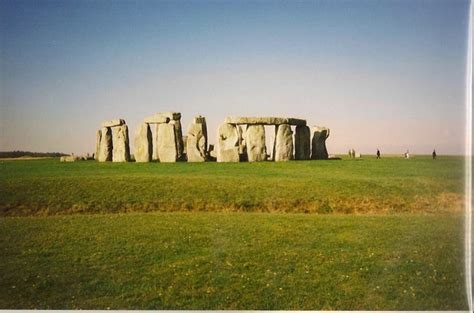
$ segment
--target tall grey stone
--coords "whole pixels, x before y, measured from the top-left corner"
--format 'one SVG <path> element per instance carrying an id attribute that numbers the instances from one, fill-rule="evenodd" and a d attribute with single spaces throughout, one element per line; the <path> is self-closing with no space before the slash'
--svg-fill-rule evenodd
<path id="1" fill-rule="evenodd" d="M 100 151 L 100 145 L 102 134 L 102 132 L 100 128 L 96 133 L 96 145 L 94 157 L 97 161 L 98 160 Z"/>
<path id="2" fill-rule="evenodd" d="M 225 123 L 220 126 L 218 130 L 217 147 L 217 162 L 239 162 L 239 135 L 236 126 L 228 123 Z"/>
<path id="3" fill-rule="evenodd" d="M 101 135 L 100 146 L 97 160 L 100 162 L 111 161 L 112 161 L 113 142 L 112 141 L 112 131 L 110 127 L 105 127 L 101 129 Z"/>
<path id="4" fill-rule="evenodd" d="M 135 149 L 134 154 L 136 162 L 150 162 L 152 158 L 152 133 L 149 124 L 145 123 L 141 123 L 138 127 L 136 131 L 134 141 L 134 145 Z"/>
<path id="5" fill-rule="evenodd" d="M 207 157 L 207 129 L 206 122 L 204 117 L 199 116 L 193 119 L 193 123 L 189 127 L 187 132 L 186 145 L 186 149 L 188 162 L 202 162 L 206 161 Z"/>
<path id="6" fill-rule="evenodd" d="M 287 161 L 293 159 L 293 133 L 289 124 L 282 124 L 276 126 L 276 131 L 274 149 L 274 161 Z"/>
<path id="7" fill-rule="evenodd" d="M 246 159 L 247 155 L 246 157 L 247 150 L 246 143 L 246 125 L 236 125 L 236 129 L 238 133 L 239 137 L 239 142 L 238 147 L 239 145 L 239 154 L 245 156 Z"/>
<path id="8" fill-rule="evenodd" d="M 265 133 L 265 129 L 263 125 L 248 125 L 245 134 L 245 141 L 246 145 L 247 157 L 249 162 L 261 161 L 265 161 L 266 159 Z"/>
<path id="9" fill-rule="evenodd" d="M 310 159 L 311 145 L 311 139 L 310 128 L 307 126 L 296 126 L 295 133 L 295 159 L 298 160 L 306 160 Z"/>
<path id="10" fill-rule="evenodd" d="M 173 125 L 175 134 L 176 145 L 177 151 L 177 159 L 181 161 L 184 157 L 184 147 L 181 122 L 180 123 L 180 119 L 177 119 L 175 120 L 170 120 L 169 125 Z M 180 115 L 179 114 L 179 118 L 182 116 Z"/>
<path id="11" fill-rule="evenodd" d="M 158 124 L 157 139 L 157 156 L 160 162 L 165 162 L 167 163 L 172 162 L 176 162 L 178 158 L 177 142 L 175 132 L 175 128 L 173 124 Z"/>
<path id="12" fill-rule="evenodd" d="M 312 150 L 311 159 L 328 159 L 328 154 L 325 142 L 326 142 L 327 137 L 328 139 L 330 133 L 330 129 L 326 127 L 314 126 L 312 129 L 313 138 L 312 139 Z"/>
<path id="13" fill-rule="evenodd" d="M 150 127 L 154 127 L 154 129 L 152 132 L 152 160 L 158 160 L 158 131 L 159 125 L 157 124 L 151 124 Z"/>
<path id="14" fill-rule="evenodd" d="M 113 151 L 112 162 L 130 162 L 129 136 L 128 131 L 128 126 L 125 124 L 114 128 L 113 135 Z"/>

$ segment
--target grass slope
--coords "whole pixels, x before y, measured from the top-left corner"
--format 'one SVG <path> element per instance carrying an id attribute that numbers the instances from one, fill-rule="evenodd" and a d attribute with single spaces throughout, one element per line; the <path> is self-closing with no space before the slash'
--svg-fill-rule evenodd
<path id="1" fill-rule="evenodd" d="M 242 213 L 132 213 L 124 214 L 0 218 L 0 308 L 89 309 L 286 309 L 445 310 L 467 309 L 464 288 L 462 242 L 463 222 L 460 214 L 441 214 L 367 215 L 363 216 Z"/>
<path id="2" fill-rule="evenodd" d="M 340 161 L 307 161 L 247 163 L 177 163 L 173 164 L 151 163 L 140 164 L 136 163 L 99 163 L 92 161 L 61 163 L 57 160 L 11 161 L 0 161 L 0 216 L 25 215 L 63 214 L 84 212 L 88 213 L 168 211 L 237 211 L 329 213 L 380 213 L 460 211 L 462 206 L 464 160 L 460 157 L 440 157 L 434 161 L 429 157 L 417 157 L 407 160 L 396 158 L 384 158 L 344 159 Z"/>

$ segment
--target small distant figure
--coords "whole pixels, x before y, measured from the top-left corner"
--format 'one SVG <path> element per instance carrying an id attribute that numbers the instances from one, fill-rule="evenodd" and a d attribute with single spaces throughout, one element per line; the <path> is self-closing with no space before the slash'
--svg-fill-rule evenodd
<path id="1" fill-rule="evenodd" d="M 409 151 L 407 148 L 407 152 L 406 150 L 404 157 L 405 155 L 405 159 L 409 159 L 410 157 Z"/>
<path id="2" fill-rule="evenodd" d="M 355 158 L 355 154 L 356 154 L 355 150 L 352 148 L 350 151 L 350 156 L 351 158 Z"/>
<path id="3" fill-rule="evenodd" d="M 378 150 L 377 148 L 376 157 L 378 159 L 382 158 L 381 157 L 380 155 L 381 155 L 379 148 Z"/>
<path id="4" fill-rule="evenodd" d="M 434 149 L 432 153 L 432 157 L 434 161 L 435 160 L 437 156 L 435 149 Z"/>

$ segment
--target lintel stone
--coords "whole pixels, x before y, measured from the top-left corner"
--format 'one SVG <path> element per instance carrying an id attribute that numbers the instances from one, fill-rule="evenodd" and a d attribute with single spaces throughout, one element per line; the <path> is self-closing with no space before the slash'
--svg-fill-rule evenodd
<path id="1" fill-rule="evenodd" d="M 121 126 L 125 124 L 125 120 L 123 119 L 115 119 L 113 120 L 103 121 L 101 125 L 101 126 L 105 128 L 110 127 L 112 127 Z"/>
<path id="2" fill-rule="evenodd" d="M 284 124 L 300 126 L 306 126 L 306 120 L 294 118 L 270 117 L 227 117 L 224 122 L 230 124 L 236 124 L 259 125 L 279 125 Z"/>

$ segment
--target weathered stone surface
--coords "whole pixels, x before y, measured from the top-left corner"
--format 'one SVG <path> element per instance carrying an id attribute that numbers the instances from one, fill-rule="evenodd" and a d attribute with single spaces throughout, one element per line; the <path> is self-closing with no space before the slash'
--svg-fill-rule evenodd
<path id="1" fill-rule="evenodd" d="M 177 151 L 177 159 L 179 160 L 183 160 L 184 158 L 184 147 L 181 123 L 179 119 L 175 120 L 171 120 L 168 124 L 173 125 L 175 134 L 176 145 Z"/>
<path id="2" fill-rule="evenodd" d="M 101 129 L 101 135 L 100 146 L 98 155 L 97 159 L 99 162 L 112 161 L 112 152 L 113 148 L 112 137 L 112 131 L 110 127 L 106 127 Z"/>
<path id="3" fill-rule="evenodd" d="M 101 125 L 103 127 L 113 127 L 120 126 L 125 124 L 125 120 L 123 119 L 114 119 L 116 120 L 103 121 Z"/>
<path id="4" fill-rule="evenodd" d="M 135 150 L 134 152 L 135 162 L 150 162 L 152 158 L 152 133 L 149 124 L 145 123 L 141 123 L 138 127 L 135 134 L 134 143 Z"/>
<path id="5" fill-rule="evenodd" d="M 129 127 L 125 124 L 115 128 L 113 132 L 113 151 L 112 162 L 129 162 L 130 160 L 129 137 L 128 128 Z"/>
<path id="6" fill-rule="evenodd" d="M 239 162 L 239 135 L 236 126 L 228 123 L 225 123 L 220 126 L 218 130 L 217 147 L 217 162 Z"/>
<path id="7" fill-rule="evenodd" d="M 189 136 L 183 136 L 182 139 L 184 144 L 183 153 L 183 154 L 187 155 L 187 137 Z"/>
<path id="8" fill-rule="evenodd" d="M 311 145 L 311 139 L 310 128 L 307 126 L 297 126 L 295 132 L 295 159 L 298 160 L 306 160 L 310 159 Z"/>
<path id="9" fill-rule="evenodd" d="M 102 134 L 102 132 L 100 128 L 96 133 L 96 145 L 94 157 L 97 161 L 100 151 L 100 145 Z"/>
<path id="10" fill-rule="evenodd" d="M 150 125 L 150 127 L 154 127 L 153 131 L 152 132 L 152 160 L 158 160 L 158 129 L 159 125 L 157 124 L 153 125 Z"/>
<path id="11" fill-rule="evenodd" d="M 145 118 L 143 122 L 151 124 L 156 124 L 167 123 L 172 120 L 180 120 L 181 116 L 181 113 L 177 112 L 166 112 L 162 113 L 157 113 L 151 116 Z"/>
<path id="12" fill-rule="evenodd" d="M 207 129 L 206 122 L 204 117 L 199 116 L 194 118 L 194 122 L 188 127 L 186 149 L 188 162 L 202 162 L 206 161 L 207 157 Z"/>
<path id="13" fill-rule="evenodd" d="M 160 116 L 153 115 L 153 116 L 146 117 L 144 120 L 144 123 L 153 124 L 158 124 L 167 123 L 171 120 L 168 117 Z"/>
<path id="14" fill-rule="evenodd" d="M 217 153 L 215 149 L 214 145 L 210 144 L 208 147 L 208 155 L 210 159 L 215 161 L 217 158 Z"/>
<path id="15" fill-rule="evenodd" d="M 159 124 L 157 134 L 157 156 L 160 162 L 176 162 L 178 158 L 176 138 L 174 125 L 170 124 Z"/>
<path id="16" fill-rule="evenodd" d="M 280 125 L 285 124 L 306 126 L 306 120 L 294 118 L 269 117 L 228 117 L 225 119 L 225 123 L 234 124 L 265 125 Z"/>
<path id="17" fill-rule="evenodd" d="M 330 129 L 326 127 L 313 126 L 311 130 L 313 135 L 312 142 L 312 150 L 311 159 L 328 159 L 328 153 L 327 151 L 325 142 L 327 138 L 328 138 L 330 133 Z"/>
<path id="18" fill-rule="evenodd" d="M 69 156 L 61 156 L 60 158 L 60 162 L 74 162 L 76 161 L 87 160 L 83 157 L 71 155 L 67 155 Z"/>
<path id="19" fill-rule="evenodd" d="M 242 160 L 242 156 L 246 156 L 243 158 L 246 159 L 247 157 L 247 150 L 245 137 L 246 129 L 247 128 L 246 125 L 236 125 L 236 127 L 238 134 L 239 138 L 239 142 L 238 145 L 239 149 L 238 149 L 241 160 Z"/>
<path id="20" fill-rule="evenodd" d="M 246 149 L 247 153 L 247 158 L 249 162 L 262 161 L 266 161 L 265 131 L 265 127 L 262 125 L 248 125 L 245 134 Z"/>
<path id="21" fill-rule="evenodd" d="M 276 126 L 276 130 L 274 150 L 274 161 L 287 161 L 293 159 L 293 133 L 289 124 L 283 124 Z"/>

